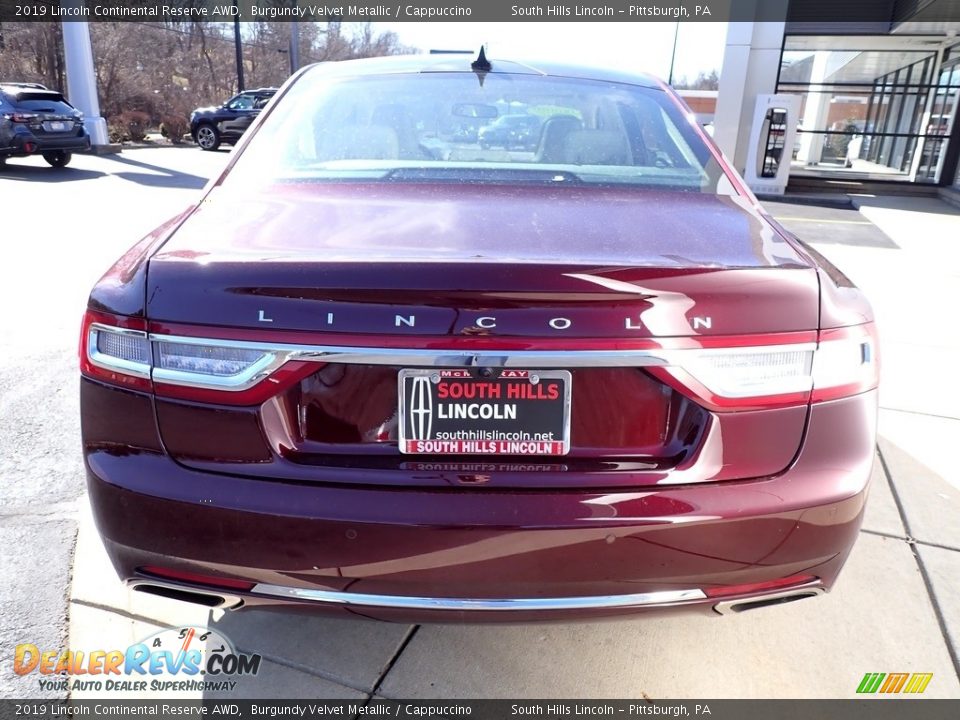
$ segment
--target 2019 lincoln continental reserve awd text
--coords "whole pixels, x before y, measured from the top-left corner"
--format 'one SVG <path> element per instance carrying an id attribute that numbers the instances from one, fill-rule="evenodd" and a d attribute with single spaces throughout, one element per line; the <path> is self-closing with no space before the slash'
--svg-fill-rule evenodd
<path id="1" fill-rule="evenodd" d="M 222 607 L 291 605 L 327 612 L 409 621 L 524 621 L 676 610 L 728 613 L 816 595 L 832 586 L 858 534 L 874 452 L 878 358 L 873 316 L 865 298 L 841 273 L 769 218 L 672 91 L 654 78 L 571 67 L 444 55 L 329 63 L 304 69 L 284 86 L 242 139 L 227 168 L 190 207 L 138 243 L 109 270 L 91 293 L 81 337 L 83 445 L 96 524 L 120 577 L 139 590 Z M 536 117 L 537 139 L 508 147 L 480 145 L 482 130 L 507 114 Z"/>

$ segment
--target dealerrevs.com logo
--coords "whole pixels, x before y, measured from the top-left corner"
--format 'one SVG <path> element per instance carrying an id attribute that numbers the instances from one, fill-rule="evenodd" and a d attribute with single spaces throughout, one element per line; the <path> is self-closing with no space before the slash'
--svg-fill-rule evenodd
<path id="1" fill-rule="evenodd" d="M 239 652 L 221 632 L 203 627 L 190 626 L 157 632 L 122 650 L 42 650 L 32 643 L 17 644 L 14 656 L 14 672 L 22 676 L 37 673 L 40 690 L 130 692 L 158 691 L 163 692 L 232 691 L 237 687 L 237 676 L 254 676 L 259 672 L 261 655 Z"/>
<path id="2" fill-rule="evenodd" d="M 862 679 L 856 691 L 859 694 L 873 694 L 877 693 L 888 694 L 904 693 L 909 694 L 919 694 L 924 692 L 933 677 L 933 673 L 866 673 Z"/>

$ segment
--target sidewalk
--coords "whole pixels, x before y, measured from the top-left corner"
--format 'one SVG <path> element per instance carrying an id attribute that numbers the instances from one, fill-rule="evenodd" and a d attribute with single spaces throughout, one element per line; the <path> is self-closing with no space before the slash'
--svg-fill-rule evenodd
<path id="1" fill-rule="evenodd" d="M 115 579 L 87 512 L 80 524 L 70 608 L 70 648 L 81 650 L 124 648 L 161 628 L 200 625 L 219 630 L 243 650 L 264 656 L 260 674 L 241 680 L 233 697 L 343 698 L 606 697 L 667 698 L 852 697 L 865 672 L 933 672 L 925 697 L 960 698 L 960 583 L 960 479 L 954 446 L 960 435 L 960 385 L 954 380 L 960 334 L 948 324 L 960 297 L 960 212 L 941 202 L 901 198 L 862 198 L 859 213 L 826 217 L 822 208 L 803 210 L 777 203 L 773 211 L 800 236 L 813 242 L 872 297 L 880 324 L 883 367 L 881 438 L 872 492 L 861 536 L 834 592 L 820 598 L 731 617 L 680 617 L 595 623 L 512 626 L 404 626 L 259 611 L 223 613 L 129 592 Z M 74 692 L 72 698 L 122 697 L 116 693 Z"/>

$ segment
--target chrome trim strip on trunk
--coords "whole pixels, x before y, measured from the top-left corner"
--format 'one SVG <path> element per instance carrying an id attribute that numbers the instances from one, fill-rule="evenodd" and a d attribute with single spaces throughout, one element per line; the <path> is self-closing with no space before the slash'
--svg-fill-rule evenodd
<path id="1" fill-rule="evenodd" d="M 659 605 L 706 599 L 706 595 L 699 589 L 655 592 L 621 595 L 548 598 L 502 598 L 480 599 L 442 598 L 384 595 L 322 590 L 265 584 L 260 583 L 251 590 L 251 594 L 334 605 L 414 610 L 469 611 L 543 611 L 609 609 Z"/>
<path id="2" fill-rule="evenodd" d="M 474 350 L 391 348 L 282 344 L 158 334 L 149 334 L 151 343 L 172 343 L 262 351 L 265 357 L 242 372 L 231 376 L 212 376 L 154 367 L 153 376 L 154 381 L 226 391 L 242 391 L 251 388 L 288 361 L 394 366 L 409 368 L 455 367 L 475 367 L 541 369 L 565 369 L 587 367 L 647 367 L 686 366 L 702 354 L 735 353 L 813 352 L 816 348 L 816 342 L 714 349 L 586 350 Z M 797 391 L 796 387 L 783 387 L 782 392 Z"/>
<path id="3" fill-rule="evenodd" d="M 473 366 L 508 367 L 565 368 L 571 366 L 662 366 L 670 364 L 668 358 L 669 353 L 686 351 L 646 350 L 557 350 L 543 351 L 521 350 L 475 350 L 359 347 L 268 343 L 234 340 L 150 334 L 149 341 L 255 350 L 282 356 L 287 360 L 353 364 L 426 367 L 469 367 Z M 813 349 L 814 343 L 808 343 L 809 347 L 802 345 L 785 346 L 794 350 Z M 769 346 L 772 351 L 779 346 Z"/>

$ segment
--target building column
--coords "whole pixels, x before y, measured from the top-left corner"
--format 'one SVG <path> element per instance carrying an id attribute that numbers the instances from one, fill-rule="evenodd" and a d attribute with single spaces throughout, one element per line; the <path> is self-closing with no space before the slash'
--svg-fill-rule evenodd
<path id="1" fill-rule="evenodd" d="M 938 49 L 930 77 L 928 81 L 932 87 L 928 90 L 924 103 L 924 111 L 918 131 L 926 133 L 930 125 L 931 115 L 936 104 L 937 86 L 939 85 L 946 43 Z M 935 141 L 930 138 L 918 139 L 911 165 L 910 174 L 910 182 L 917 182 L 917 177 L 924 152 L 929 143 L 932 151 L 935 146 Z M 941 175 L 946 157 L 949 151 L 949 145 L 941 148 L 938 160 L 938 166 L 935 171 L 937 178 Z M 956 122 L 956 118 L 947 127 L 951 128 Z"/>
<path id="2" fill-rule="evenodd" d="M 830 109 L 830 98 L 828 94 L 816 92 L 808 92 L 801 122 L 801 128 L 807 131 L 800 134 L 800 145 L 797 157 L 798 161 L 806 165 L 818 165 L 821 159 L 826 136 L 820 132 L 815 133 L 808 131 L 828 129 L 826 125 Z M 822 84 L 827 77 L 828 63 L 830 51 L 817 51 L 814 55 L 810 84 Z"/>
<path id="3" fill-rule="evenodd" d="M 743 173 L 746 163 L 753 116 L 758 95 L 775 93 L 786 22 L 760 22 L 730 22 L 728 26 L 723 64 L 720 75 L 719 92 L 714 125 L 714 140 L 739 172 Z"/>
<path id="4" fill-rule="evenodd" d="M 70 102 L 84 113 L 84 126 L 93 146 L 102 146 L 110 144 L 106 122 L 101 116 L 97 94 L 97 88 L 89 30 L 87 22 L 62 21 L 62 28 L 68 90 L 67 95 Z M 64 7 L 78 7 L 84 0 L 63 0 Z"/>

